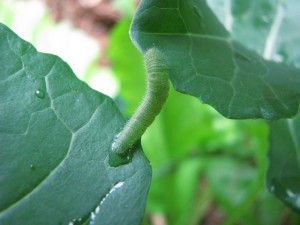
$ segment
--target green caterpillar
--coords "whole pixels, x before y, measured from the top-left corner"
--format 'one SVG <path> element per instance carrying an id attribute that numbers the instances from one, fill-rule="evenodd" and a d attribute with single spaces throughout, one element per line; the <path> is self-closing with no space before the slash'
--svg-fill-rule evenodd
<path id="1" fill-rule="evenodd" d="M 145 63 L 147 75 L 147 86 L 146 93 L 142 102 L 134 114 L 131 118 L 127 123 L 123 129 L 117 136 L 112 146 L 112 150 L 116 153 L 122 155 L 126 154 L 129 150 L 136 142 L 142 135 L 145 131 L 152 123 L 161 110 L 168 96 L 169 88 L 169 75 L 165 59 L 161 52 L 155 48 L 151 48 L 146 52 L 145 57 Z"/>

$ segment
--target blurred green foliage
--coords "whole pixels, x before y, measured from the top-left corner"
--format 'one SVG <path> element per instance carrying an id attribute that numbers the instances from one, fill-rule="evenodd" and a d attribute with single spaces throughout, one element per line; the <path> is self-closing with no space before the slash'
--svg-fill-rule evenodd
<path id="1" fill-rule="evenodd" d="M 266 154 L 268 146 L 268 128 L 263 120 L 248 120 L 242 121 L 225 119 L 209 106 L 201 104 L 196 98 L 178 93 L 172 89 L 170 95 L 164 108 L 153 124 L 147 131 L 142 139 L 143 148 L 153 167 L 153 176 L 148 198 L 147 213 L 144 224 L 153 224 L 153 218 L 157 215 L 161 216 L 167 224 L 181 225 L 186 224 L 192 225 L 205 224 L 205 221 L 221 215 L 221 220 L 215 224 L 231 225 L 236 224 L 246 225 L 299 224 L 298 217 L 267 192 L 265 185 L 265 177 L 267 165 Z M 131 42 L 128 33 L 131 18 L 124 18 L 114 28 L 111 34 L 109 54 L 115 75 L 120 83 L 120 91 L 121 107 L 124 113 L 129 116 L 141 100 L 145 87 L 145 79 L 142 56 L 135 48 Z M 212 213 L 208 214 L 212 209 L 216 209 Z"/>

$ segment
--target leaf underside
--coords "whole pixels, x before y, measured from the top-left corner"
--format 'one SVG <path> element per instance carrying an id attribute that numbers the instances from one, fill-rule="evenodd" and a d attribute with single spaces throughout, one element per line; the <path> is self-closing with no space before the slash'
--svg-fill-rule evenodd
<path id="1" fill-rule="evenodd" d="M 151 168 L 140 147 L 135 153 L 131 163 L 115 168 L 108 165 L 108 154 L 115 136 L 123 125 L 125 121 L 115 104 L 110 98 L 93 90 L 77 79 L 68 65 L 56 56 L 37 52 L 33 46 L 21 39 L 5 26 L 0 23 L 0 144 L 0 224 L 50 225 L 75 223 L 79 224 L 138 224 L 143 217 L 146 198 L 151 178 Z"/>
<path id="2" fill-rule="evenodd" d="M 223 26 L 209 8 L 204 0 L 178 0 L 174 1 L 144 0 L 140 5 L 132 23 L 130 32 L 133 42 L 143 52 L 154 46 L 160 49 L 166 57 L 170 72 L 170 78 L 176 90 L 197 97 L 205 103 L 211 105 L 226 117 L 238 119 L 253 118 L 263 118 L 273 120 L 294 116 L 298 110 L 300 95 L 300 71 L 294 67 L 265 60 L 255 52 L 247 49 L 231 38 Z"/>

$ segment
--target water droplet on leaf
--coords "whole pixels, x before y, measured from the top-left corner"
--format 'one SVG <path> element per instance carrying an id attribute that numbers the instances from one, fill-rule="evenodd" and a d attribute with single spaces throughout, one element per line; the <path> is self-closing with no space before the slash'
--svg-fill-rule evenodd
<path id="1" fill-rule="evenodd" d="M 45 93 L 41 90 L 39 89 L 35 91 L 35 95 L 39 98 L 43 99 L 45 97 Z"/>
<path id="2" fill-rule="evenodd" d="M 90 219 L 93 220 L 97 217 L 96 216 L 94 212 L 91 212 L 91 214 Z"/>
<path id="3" fill-rule="evenodd" d="M 265 28 L 269 26 L 271 22 L 271 19 L 269 15 L 263 14 L 264 15 L 259 15 L 254 18 L 254 25 L 258 28 Z"/>
<path id="4" fill-rule="evenodd" d="M 298 177 L 287 177 L 289 178 L 281 179 L 273 179 L 271 183 L 271 186 L 270 191 L 273 193 L 287 205 L 293 209 L 298 212 L 300 212 L 300 191 L 298 187 L 299 187 Z"/>
<path id="5" fill-rule="evenodd" d="M 82 224 L 81 220 L 83 219 L 80 218 L 78 219 L 74 219 L 71 221 L 70 221 L 68 225 L 81 225 Z"/>
<path id="6" fill-rule="evenodd" d="M 261 113 L 264 118 L 269 119 L 273 118 L 274 116 L 273 111 L 272 113 L 271 109 L 263 107 L 260 107 L 260 109 Z"/>
<path id="7" fill-rule="evenodd" d="M 275 54 L 277 55 L 274 55 L 273 60 L 276 62 L 282 62 L 283 61 L 283 57 L 279 54 Z"/>
<path id="8" fill-rule="evenodd" d="M 285 49 L 281 48 L 277 53 L 277 54 L 274 55 L 273 60 L 276 62 L 287 62 L 288 58 L 288 55 Z"/>
<path id="9" fill-rule="evenodd" d="M 36 169 L 34 164 L 31 164 L 30 167 L 31 170 L 34 171 Z"/>

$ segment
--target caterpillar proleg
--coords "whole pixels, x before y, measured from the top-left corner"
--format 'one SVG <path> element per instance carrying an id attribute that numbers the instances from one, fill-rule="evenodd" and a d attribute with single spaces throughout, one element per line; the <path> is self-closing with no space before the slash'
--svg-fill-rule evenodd
<path id="1" fill-rule="evenodd" d="M 147 86 L 146 93 L 140 105 L 136 111 L 127 123 L 123 129 L 117 136 L 112 146 L 113 151 L 118 154 L 125 154 L 136 142 L 140 138 L 147 128 L 154 120 L 161 110 L 168 96 L 169 88 L 169 75 L 167 66 L 163 54 L 159 50 L 155 48 L 151 48 L 146 52 L 145 57 L 145 63 L 147 75 Z"/>

